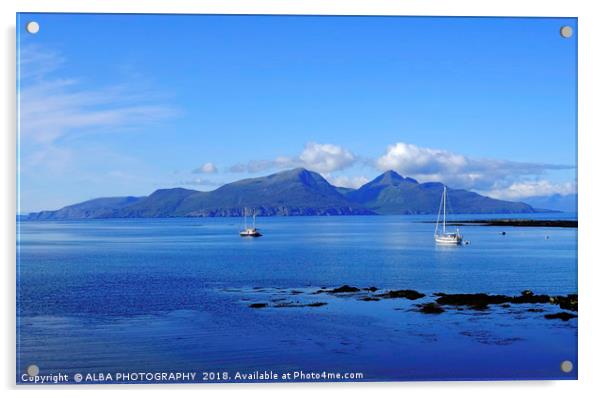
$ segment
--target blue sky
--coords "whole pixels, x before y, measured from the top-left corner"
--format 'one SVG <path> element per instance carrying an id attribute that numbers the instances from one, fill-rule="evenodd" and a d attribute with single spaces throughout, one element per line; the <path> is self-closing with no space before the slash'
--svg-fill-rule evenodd
<path id="1" fill-rule="evenodd" d="M 22 212 L 53 209 L 98 196 L 145 195 L 156 189 L 177 186 L 209 191 L 224 183 L 300 166 L 318 171 L 336 185 L 357 186 L 389 168 L 422 181 L 439 180 L 455 187 L 472 189 L 496 197 L 511 199 L 576 191 L 576 35 L 567 40 L 558 35 L 561 25 L 577 28 L 575 19 L 539 18 L 321 17 L 47 14 L 19 14 L 17 30 L 20 100 L 20 204 Z M 31 19 L 41 24 L 37 35 L 26 34 L 24 26 Z"/>

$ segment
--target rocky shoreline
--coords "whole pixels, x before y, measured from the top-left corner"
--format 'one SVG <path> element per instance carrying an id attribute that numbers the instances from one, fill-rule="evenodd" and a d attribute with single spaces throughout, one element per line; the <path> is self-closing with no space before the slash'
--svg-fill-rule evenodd
<path id="1" fill-rule="evenodd" d="M 554 305 L 565 311 L 544 314 L 543 317 L 550 320 L 557 319 L 564 321 L 577 317 L 578 307 L 578 294 L 560 295 L 554 295 L 536 294 L 529 290 L 526 290 L 515 296 L 480 293 L 455 293 L 451 294 L 440 292 L 431 294 L 433 301 L 421 302 L 414 306 L 416 311 L 426 314 L 440 314 L 450 310 L 459 310 L 468 309 L 478 311 L 489 310 L 491 305 L 507 308 L 515 304 L 526 304 L 539 305 L 543 304 Z M 366 302 L 374 302 L 385 300 L 403 299 L 413 301 L 426 298 L 427 294 L 410 289 L 392 290 L 379 289 L 373 286 L 362 288 L 344 284 L 346 285 L 331 288 L 323 287 L 307 294 L 313 296 L 326 294 L 331 296 L 343 298 L 353 298 Z M 274 308 L 321 307 L 329 304 L 322 301 L 303 303 L 298 300 L 291 301 L 282 298 L 276 299 L 271 303 L 259 302 L 247 305 L 255 309 L 272 307 Z M 281 291 L 297 297 L 304 292 L 294 289 Z M 537 313 L 544 312 L 542 308 L 532 307 L 525 311 Z"/>

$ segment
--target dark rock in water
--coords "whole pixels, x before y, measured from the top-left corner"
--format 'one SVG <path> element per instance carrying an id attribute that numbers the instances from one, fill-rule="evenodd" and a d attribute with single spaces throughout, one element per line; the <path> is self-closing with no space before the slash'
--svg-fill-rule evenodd
<path id="1" fill-rule="evenodd" d="M 550 303 L 550 296 L 546 295 L 535 295 L 531 290 L 526 290 L 521 293 L 521 296 L 512 297 L 510 301 L 513 303 L 522 304 L 528 303 L 533 304 L 537 303 L 541 304 Z"/>
<path id="2" fill-rule="evenodd" d="M 550 302 L 558 305 L 562 309 L 573 311 L 578 311 L 578 298 L 577 294 L 570 294 L 566 296 L 557 296 L 551 297 Z"/>
<path id="3" fill-rule="evenodd" d="M 560 319 L 563 321 L 567 321 L 570 319 L 577 317 L 577 315 L 572 314 L 565 312 L 558 312 L 560 313 L 548 314 L 547 314 L 543 316 L 547 319 Z"/>
<path id="4" fill-rule="evenodd" d="M 263 308 L 267 307 L 267 303 L 253 303 L 248 306 L 251 308 Z"/>
<path id="5" fill-rule="evenodd" d="M 280 302 L 276 304 L 275 303 L 274 308 L 283 308 L 296 307 L 300 307 L 304 306 L 298 303 L 288 302 Z"/>
<path id="6" fill-rule="evenodd" d="M 481 307 L 493 304 L 501 304 L 510 301 L 511 297 L 503 295 L 489 295 L 482 293 L 475 294 L 443 294 L 435 301 L 441 305 L 447 305 L 462 306 L 462 305 L 474 307 Z"/>
<path id="7" fill-rule="evenodd" d="M 358 292 L 361 290 L 359 288 L 350 286 L 348 285 L 344 285 L 326 292 L 335 293 L 353 293 Z"/>
<path id="8" fill-rule="evenodd" d="M 559 296 L 551 297 L 547 295 L 537 295 L 529 290 L 525 290 L 518 296 L 494 295 L 489 295 L 484 293 L 470 294 L 452 294 L 436 293 L 439 298 L 435 301 L 442 305 L 453 305 L 457 306 L 464 305 L 472 307 L 476 309 L 483 308 L 488 305 L 503 305 L 507 307 L 509 303 L 516 304 L 545 304 L 550 303 L 559 305 L 563 309 L 577 311 L 577 295 Z"/>
<path id="9" fill-rule="evenodd" d="M 438 304 L 434 302 L 430 302 L 432 303 L 421 304 L 423 305 L 418 305 L 419 309 L 420 312 L 428 314 L 439 314 L 444 312 L 444 309 Z"/>
<path id="10" fill-rule="evenodd" d="M 414 290 L 394 290 L 396 291 L 391 290 L 386 293 L 380 294 L 379 293 L 378 297 L 387 298 L 405 298 L 410 300 L 414 300 L 425 297 L 425 294 L 423 294 Z"/>
<path id="11" fill-rule="evenodd" d="M 290 302 L 286 303 L 280 303 L 274 306 L 277 308 L 290 308 L 311 307 L 318 307 L 323 306 L 328 304 L 324 302 L 317 302 L 306 304 L 301 303 L 297 302 L 296 303 Z"/>
<path id="12" fill-rule="evenodd" d="M 539 295 L 530 290 L 523 290 L 519 296 L 497 295 L 491 295 L 484 293 L 476 293 L 448 294 L 441 292 L 434 293 L 430 296 L 437 297 L 434 303 L 429 304 L 437 304 L 437 308 L 433 310 L 432 305 L 427 306 L 422 312 L 429 313 L 433 311 L 437 312 L 443 306 L 452 306 L 459 310 L 463 308 L 471 310 L 481 311 L 488 310 L 490 305 L 499 305 L 504 308 L 510 308 L 512 304 L 550 304 L 557 305 L 562 309 L 574 312 L 578 311 L 578 294 L 571 294 L 564 296 Z M 325 293 L 334 294 L 343 294 L 338 297 L 344 297 L 348 294 L 355 296 L 358 300 L 367 302 L 378 301 L 382 299 L 393 299 L 402 298 L 410 300 L 417 300 L 427 296 L 422 293 L 412 289 L 390 290 L 380 294 L 375 294 L 379 289 L 375 286 L 360 288 L 345 284 L 339 287 L 328 289 L 323 287 L 311 294 L 319 294 Z M 328 304 L 321 302 L 304 304 L 297 302 L 281 302 L 276 307 L 318 307 Z M 291 289 L 287 292 L 292 296 L 307 293 L 300 290 Z M 252 308 L 263 308 L 269 305 L 264 303 L 255 303 L 248 306 Z M 530 309 L 523 309 L 519 311 L 538 312 L 545 312 L 539 308 Z M 261 292 L 266 288 L 254 287 L 254 291 Z M 551 314 L 561 319 L 565 315 Z M 568 314 L 571 318 L 577 315 Z"/>
<path id="13" fill-rule="evenodd" d="M 323 302 L 315 302 L 313 303 L 307 304 L 308 307 L 319 307 L 327 305 L 327 303 Z"/>

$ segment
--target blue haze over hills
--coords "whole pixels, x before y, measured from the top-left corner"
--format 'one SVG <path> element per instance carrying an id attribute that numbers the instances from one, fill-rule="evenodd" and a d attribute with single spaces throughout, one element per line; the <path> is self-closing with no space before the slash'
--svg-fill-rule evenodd
<path id="1" fill-rule="evenodd" d="M 393 171 L 388 171 L 355 190 L 333 186 L 319 174 L 302 168 L 297 168 L 262 177 L 245 179 L 224 185 L 212 191 L 205 192 L 180 188 L 160 189 L 145 197 L 123 197 L 99 198 L 68 206 L 55 211 L 43 211 L 29 214 L 28 220 L 39 220 L 118 218 L 196 217 L 242 216 L 245 208 L 254 209 L 259 216 L 351 215 L 436 214 L 439 208 L 441 196 L 444 184 L 436 182 L 421 183 L 411 178 L 402 176 Z M 532 213 L 537 210 L 525 203 L 497 200 L 464 189 L 448 189 L 449 200 L 452 205 L 451 211 L 455 213 Z"/>
<path id="2" fill-rule="evenodd" d="M 578 201 L 578 194 L 568 194 L 564 195 L 560 194 L 555 194 L 548 196 L 534 196 L 522 199 L 536 209 L 546 209 L 564 212 L 577 213 Z"/>

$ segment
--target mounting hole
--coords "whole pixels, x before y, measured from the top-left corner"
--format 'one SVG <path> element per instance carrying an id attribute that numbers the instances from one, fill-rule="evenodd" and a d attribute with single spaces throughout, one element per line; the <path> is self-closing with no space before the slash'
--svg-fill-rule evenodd
<path id="1" fill-rule="evenodd" d="M 572 27 L 567 25 L 568 26 L 562 26 L 560 30 L 560 35 L 564 38 L 569 38 L 573 36 L 573 31 Z"/>
<path id="2" fill-rule="evenodd" d="M 31 34 L 35 34 L 38 33 L 40 28 L 39 23 L 38 23 L 35 21 L 31 21 L 26 24 L 26 28 L 27 32 Z"/>
<path id="3" fill-rule="evenodd" d="M 566 360 L 562 362 L 560 366 L 561 370 L 565 373 L 570 373 L 573 369 L 573 364 L 571 361 L 567 360 Z"/>
<path id="4" fill-rule="evenodd" d="M 39 368 L 37 365 L 33 364 L 32 364 L 27 367 L 27 374 L 32 377 L 34 377 L 38 375 L 39 373 Z"/>

